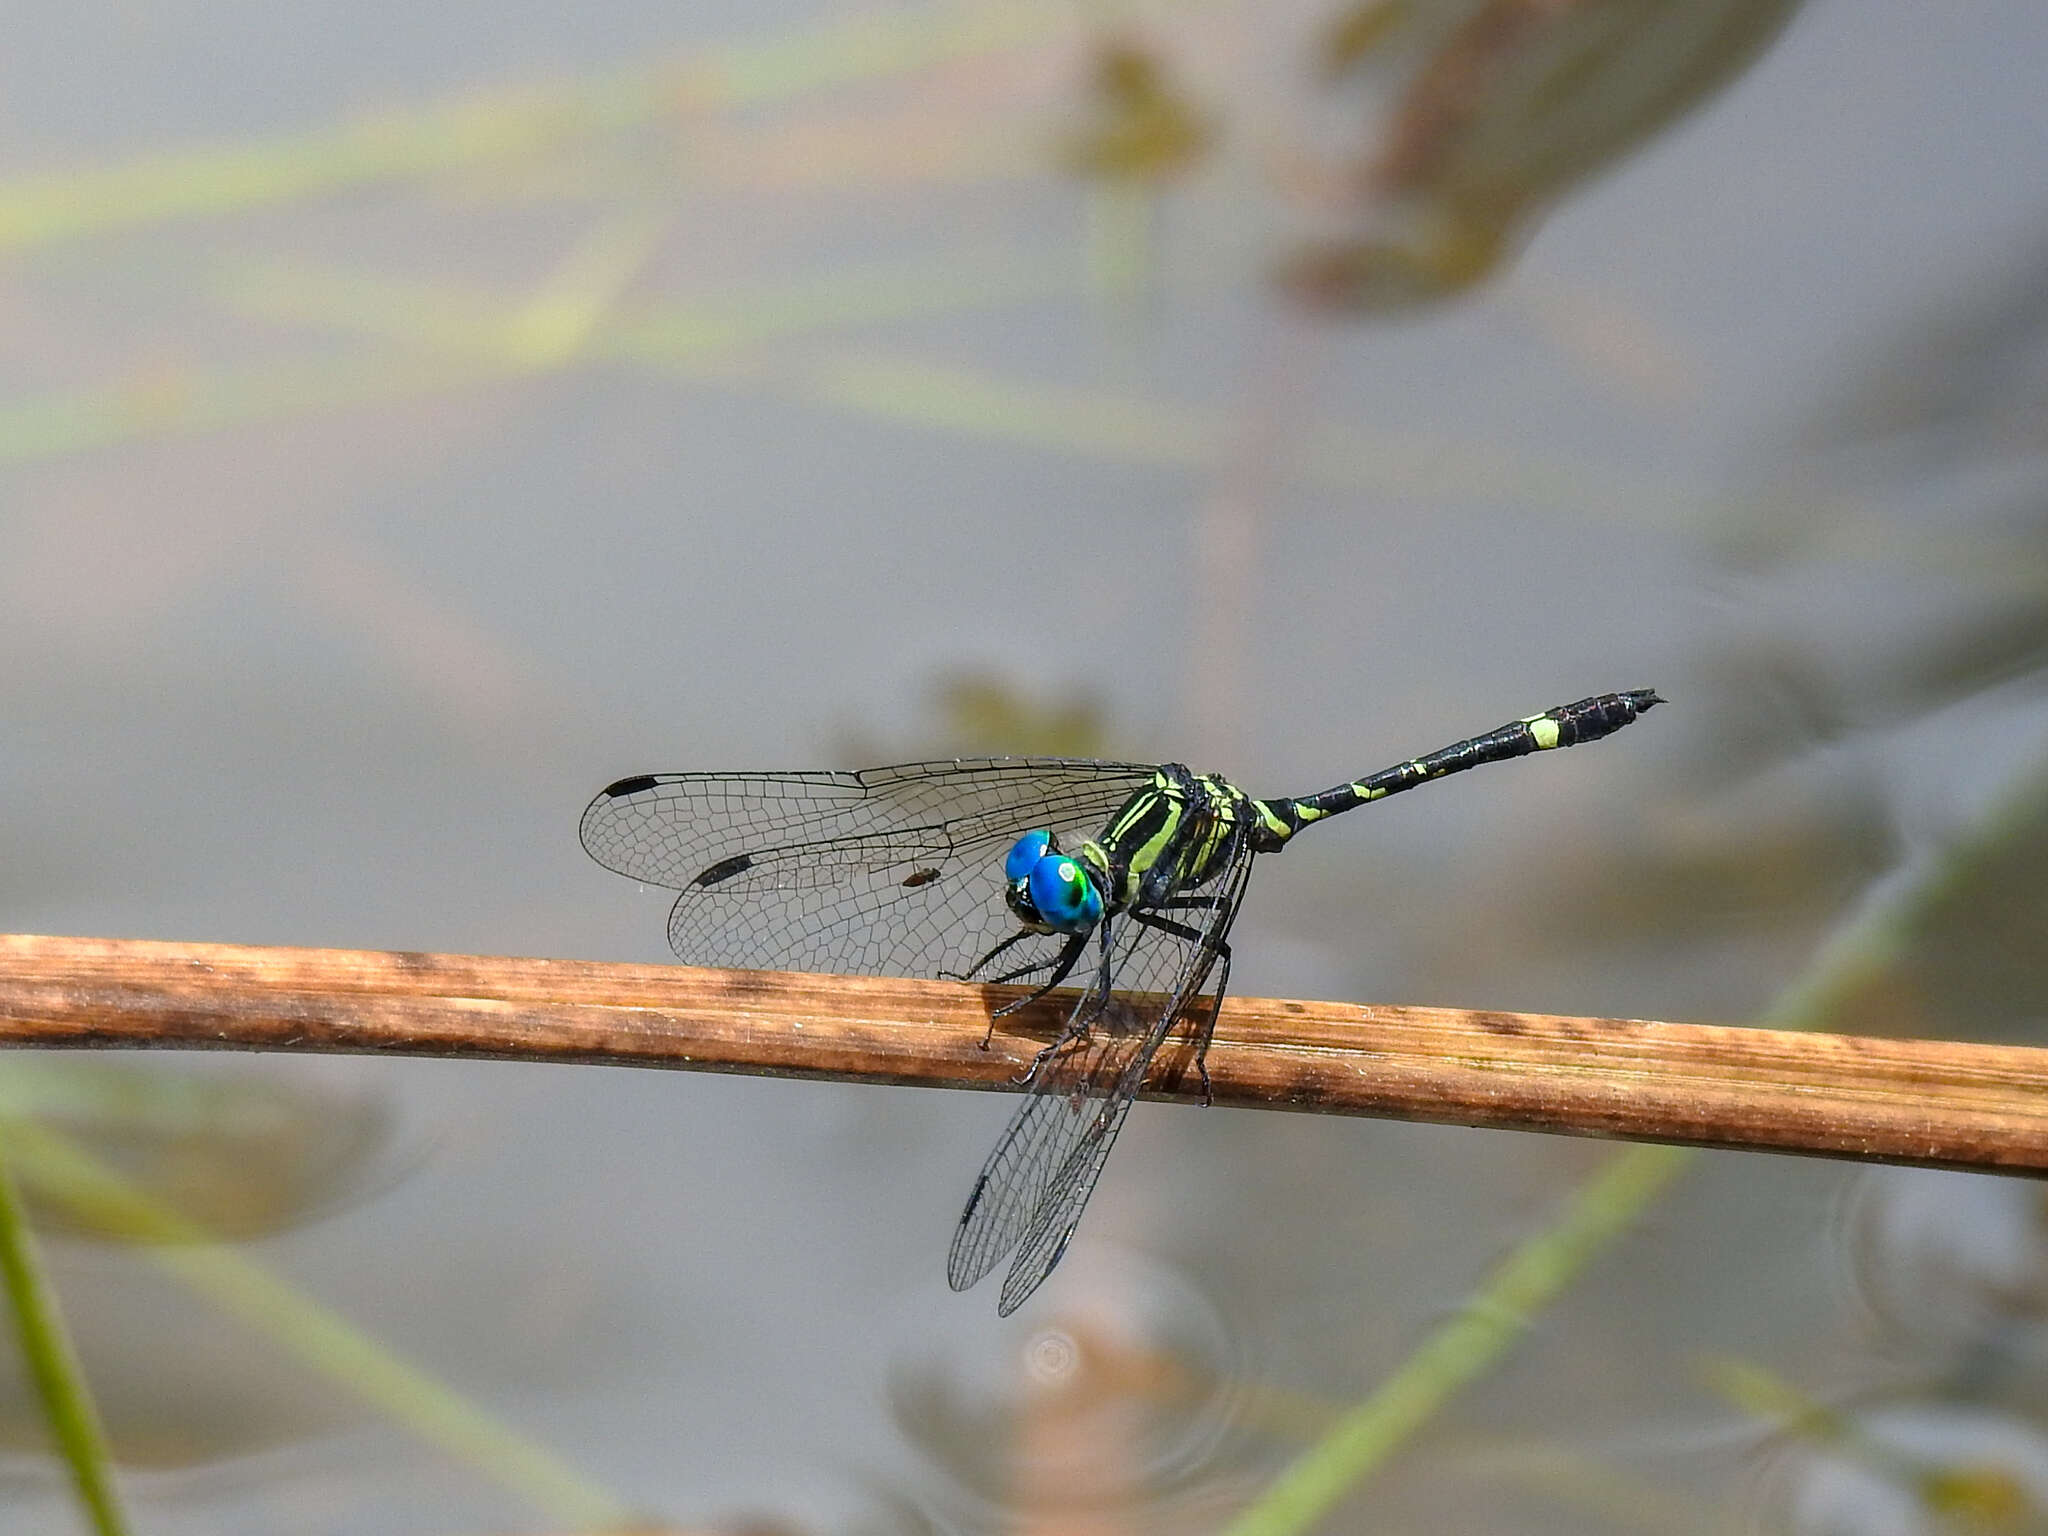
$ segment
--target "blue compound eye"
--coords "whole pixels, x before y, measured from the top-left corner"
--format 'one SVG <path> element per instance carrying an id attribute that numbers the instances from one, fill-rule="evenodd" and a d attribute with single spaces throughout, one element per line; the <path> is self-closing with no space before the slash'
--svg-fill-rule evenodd
<path id="1" fill-rule="evenodd" d="M 1102 915 L 1102 898 L 1086 872 L 1072 857 L 1050 853 L 1039 859 L 1028 875 L 1028 887 L 1031 901 L 1045 922 L 1054 929 L 1072 934 L 1086 933 L 1096 925 Z"/>
<path id="2" fill-rule="evenodd" d="M 1006 878 L 1012 885 L 1029 880 L 1035 866 L 1047 853 L 1051 840 L 1050 831 L 1034 830 L 1026 833 L 1016 841 L 1007 857 L 1005 867 Z"/>

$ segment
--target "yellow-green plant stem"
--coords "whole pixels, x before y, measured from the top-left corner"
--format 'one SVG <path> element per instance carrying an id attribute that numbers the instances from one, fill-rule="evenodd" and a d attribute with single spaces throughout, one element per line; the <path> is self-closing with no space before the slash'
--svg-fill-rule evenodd
<path id="1" fill-rule="evenodd" d="M 581 77 L 480 91 L 273 138 L 158 150 L 120 163 L 0 178 L 0 251 L 37 246 L 183 217 L 231 214 L 378 181 L 423 177 L 534 154 L 556 144 L 618 131 L 656 120 L 791 98 L 835 84 L 903 74 L 958 58 L 1003 51 L 1053 36 L 1066 19 L 1062 9 L 1003 1 L 861 12 L 771 37 L 703 48 L 680 56 Z"/>
<path id="2" fill-rule="evenodd" d="M 44 1279 L 34 1241 L 5 1153 L 11 1149 L 0 1142 L 0 1263 L 23 1355 L 56 1445 L 68 1466 L 95 1536 L 124 1536 L 129 1528 L 120 1506 L 106 1440 L 54 1294 Z"/>
<path id="3" fill-rule="evenodd" d="M 241 1255 L 214 1242 L 196 1224 L 156 1203 L 66 1138 L 30 1121 L 14 1121 L 5 1126 L 5 1146 L 21 1175 L 43 1198 L 64 1203 L 90 1217 L 96 1227 L 124 1232 L 150 1245 L 138 1251 L 183 1283 L 268 1336 L 309 1366 L 344 1385 L 420 1437 L 488 1475 L 557 1523 L 578 1530 L 624 1525 L 634 1513 L 624 1502 L 589 1481 L 546 1448 L 497 1420 L 430 1376 L 394 1356 L 372 1338 Z"/>
<path id="4" fill-rule="evenodd" d="M 525 301 L 446 286 L 421 286 L 307 267 L 244 265 L 223 277 L 222 296 L 236 311 L 305 323 L 326 323 L 374 337 L 379 349 L 356 357 L 263 363 L 235 369 L 192 369 L 21 401 L 0 401 L 0 467 L 156 440 L 473 390 L 590 361 L 626 360 L 697 381 L 715 381 L 739 348 L 811 332 L 1010 302 L 1062 291 L 1073 283 L 1049 265 L 998 255 L 836 273 L 819 279 L 646 307 L 630 319 L 607 316 L 619 274 L 629 270 L 642 228 L 629 221 L 598 233 Z"/>
<path id="5" fill-rule="evenodd" d="M 1310 1530 L 1461 1388 L 1490 1368 L 1533 1320 L 1684 1168 L 1693 1154 L 1682 1148 L 1640 1145 L 1615 1154 L 1569 1198 L 1563 1217 L 1513 1250 L 1452 1320 L 1441 1326 L 1365 1400 L 1343 1415 L 1316 1445 L 1290 1465 L 1256 1502 L 1226 1528 L 1226 1536 L 1278 1536 Z"/>

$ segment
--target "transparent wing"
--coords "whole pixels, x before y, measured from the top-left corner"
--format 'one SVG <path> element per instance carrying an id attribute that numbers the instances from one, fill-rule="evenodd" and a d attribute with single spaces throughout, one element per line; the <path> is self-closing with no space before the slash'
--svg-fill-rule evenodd
<path id="1" fill-rule="evenodd" d="M 1209 982 L 1243 893 L 1254 857 L 1243 835 L 1210 879 L 1176 892 L 1168 904 L 1144 914 L 1112 918 L 1108 972 L 1112 991 L 1104 992 L 1098 956 L 1095 981 L 1077 1003 L 1061 1042 L 1045 1059 L 976 1182 L 949 1250 L 948 1279 L 955 1290 L 970 1287 L 1014 1250 L 1016 1255 L 1002 1287 L 999 1311 L 1012 1313 L 1058 1263 L 1085 1207 L 1133 1099 L 1173 1021 Z"/>
<path id="2" fill-rule="evenodd" d="M 1003 899 L 1002 860 L 1009 843 L 1025 830 L 1044 826 L 1073 841 L 1095 835 L 1118 805 L 1154 775 L 1151 766 L 1075 759 L 951 759 L 854 772 L 647 775 L 621 780 L 594 798 L 581 820 L 582 843 L 596 861 L 629 877 L 679 890 L 667 928 L 671 947 L 685 962 L 713 966 L 905 975 L 960 973 L 1018 928 Z M 1057 944 L 1025 944 L 1005 956 L 1005 968 L 1030 964 Z"/>

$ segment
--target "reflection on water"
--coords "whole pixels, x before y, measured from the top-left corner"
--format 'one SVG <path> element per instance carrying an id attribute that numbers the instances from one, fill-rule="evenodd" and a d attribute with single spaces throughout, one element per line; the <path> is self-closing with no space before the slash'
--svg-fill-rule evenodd
<path id="1" fill-rule="evenodd" d="M 934 1502 L 967 1529 L 994 1530 L 1037 1521 L 1059 1522 L 1116 1514 L 1119 1530 L 1175 1530 L 1225 1507 L 1240 1481 L 1245 1406 L 1257 1388 L 1257 1366 L 1214 1305 L 1178 1271 L 1145 1254 L 1098 1241 L 1076 1247 L 1056 1280 L 1033 1305 L 997 1326 L 941 1318 L 932 1338 L 900 1362 L 892 1373 L 891 1414 L 938 1475 Z"/>
<path id="2" fill-rule="evenodd" d="M 2035 1374 L 2048 1359 L 2048 1190 L 2034 1180 L 1991 1178 L 1929 1170 L 1883 1169 L 1861 1176 L 1843 1206 L 1836 1237 L 1844 1267 L 1888 1350 L 1903 1350 L 1957 1378 L 1956 1388 L 1977 1395 L 2011 1385 L 2015 1373 Z"/>
<path id="3" fill-rule="evenodd" d="M 191 1060 L 175 1066 L 167 1061 L 57 1055 L 14 1061 L 0 1083 L 0 1119 L 21 1115 L 70 1138 L 128 1178 L 137 1189 L 216 1237 L 235 1239 L 278 1231 L 335 1211 L 398 1175 L 386 1161 L 396 1123 L 389 1088 L 340 1062 Z M 61 1230 L 134 1240 L 138 1233 L 105 1228 L 84 1208 L 47 1196 L 32 1183 L 27 1190 L 38 1219 Z"/>

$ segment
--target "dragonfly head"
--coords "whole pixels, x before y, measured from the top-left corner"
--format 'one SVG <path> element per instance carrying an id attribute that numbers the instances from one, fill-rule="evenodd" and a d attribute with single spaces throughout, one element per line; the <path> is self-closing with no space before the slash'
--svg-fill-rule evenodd
<path id="1" fill-rule="evenodd" d="M 1076 934 L 1088 933 L 1102 920 L 1103 898 L 1086 865 L 1058 849 L 1050 831 L 1040 829 L 1027 832 L 1015 843 L 1006 860 L 1007 903 L 1028 929 Z"/>

